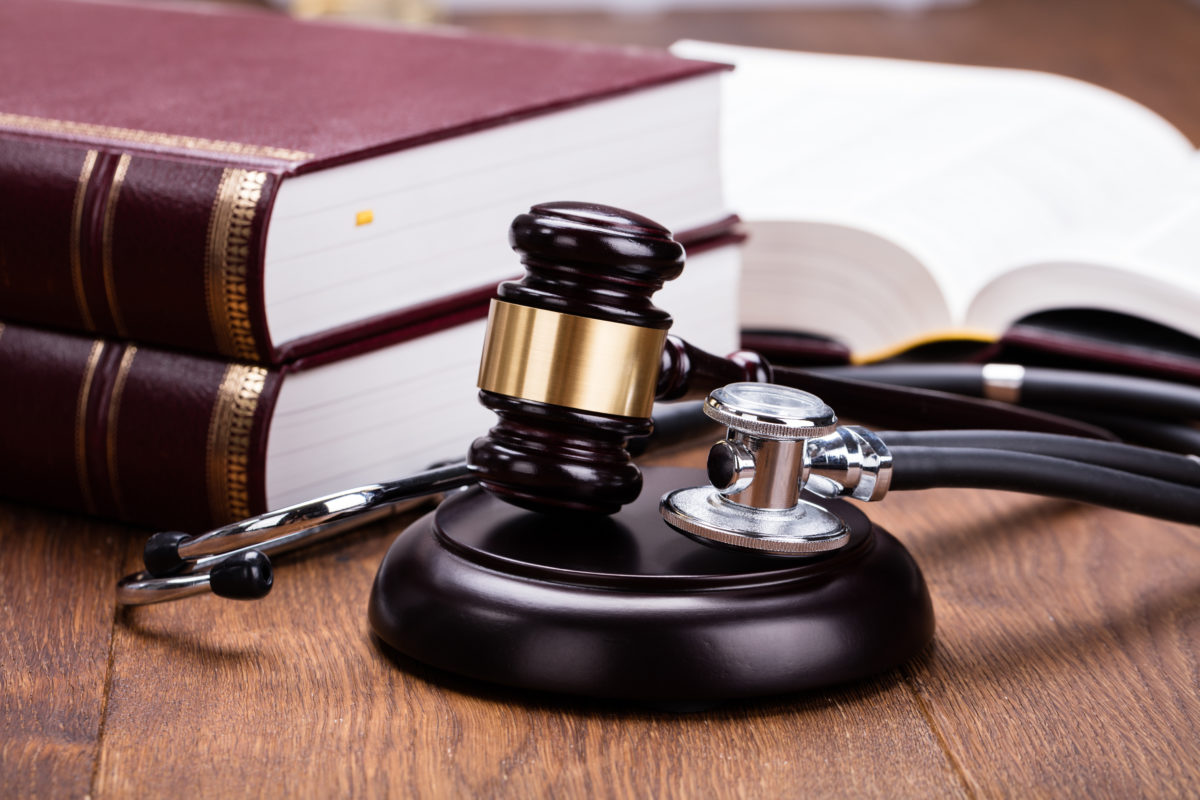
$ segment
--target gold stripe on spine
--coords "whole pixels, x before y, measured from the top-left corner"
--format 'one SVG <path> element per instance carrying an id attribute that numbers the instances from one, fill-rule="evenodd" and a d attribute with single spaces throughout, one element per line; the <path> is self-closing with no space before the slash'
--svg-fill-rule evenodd
<path id="1" fill-rule="evenodd" d="M 9 113 L 0 113 L 0 127 L 29 132 L 57 134 L 202 152 L 252 157 L 293 163 L 309 160 L 315 157 L 314 153 L 278 147 L 255 145 L 196 137 L 145 131 L 125 128 L 43 118 Z"/>
<path id="2" fill-rule="evenodd" d="M 86 154 L 77 184 L 74 200 L 70 241 L 70 259 L 72 280 L 82 323 L 86 330 L 95 330 L 95 325 L 88 304 L 83 282 L 83 273 L 81 245 L 86 193 L 99 155 L 97 150 L 89 150 Z"/>
<path id="3" fill-rule="evenodd" d="M 252 360 L 258 358 L 258 350 L 252 329 L 248 296 L 248 276 L 253 225 L 267 176 L 265 172 L 239 169 L 225 169 L 214 202 L 209 222 L 205 257 L 206 299 L 211 327 L 219 352 L 233 358 Z"/>
<path id="4" fill-rule="evenodd" d="M 556 312 L 492 300 L 478 383 L 480 389 L 517 398 L 606 414 L 646 418 L 651 414 L 666 331 Z"/>
<path id="5" fill-rule="evenodd" d="M 95 513 L 95 506 L 88 474 L 86 444 L 86 427 L 89 398 L 97 366 L 105 346 L 103 341 L 97 340 L 93 342 L 86 366 L 77 403 L 75 434 L 75 455 L 78 479 L 86 510 L 90 513 Z"/>
<path id="6" fill-rule="evenodd" d="M 117 434 L 120 409 L 124 388 L 137 352 L 137 346 L 127 345 L 123 351 L 111 394 L 107 418 L 106 455 L 112 498 L 120 516 L 125 516 L 121 495 L 117 467 Z"/>
<path id="7" fill-rule="evenodd" d="M 127 335 L 120 313 L 116 295 L 113 259 L 113 236 L 116 213 L 120 193 L 132 159 L 129 154 L 123 154 L 118 161 L 112 180 L 104 211 L 104 218 L 102 236 L 102 269 L 106 295 L 110 313 L 117 333 L 122 336 Z"/>
<path id="8" fill-rule="evenodd" d="M 208 433 L 207 477 L 209 502 L 214 524 L 221 524 L 250 516 L 250 484 L 251 448 L 254 416 L 265 384 L 267 370 L 261 367 L 233 363 L 226 369 L 214 406 Z"/>

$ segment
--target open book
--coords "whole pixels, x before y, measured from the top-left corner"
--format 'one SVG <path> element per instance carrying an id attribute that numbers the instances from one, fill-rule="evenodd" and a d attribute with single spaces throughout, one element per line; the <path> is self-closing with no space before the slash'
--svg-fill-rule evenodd
<path id="1" fill-rule="evenodd" d="M 725 87 L 722 148 L 729 203 L 749 224 L 741 310 L 743 328 L 828 335 L 848 345 L 857 360 L 871 360 L 925 341 L 952 338 L 994 339 L 1023 316 L 1056 309 L 1095 309 L 1138 316 L 1200 338 L 1200 155 L 1179 131 L 1138 103 L 1101 88 L 1069 78 L 1026 71 L 764 50 L 688 41 L 673 46 L 677 55 L 737 64 Z"/>

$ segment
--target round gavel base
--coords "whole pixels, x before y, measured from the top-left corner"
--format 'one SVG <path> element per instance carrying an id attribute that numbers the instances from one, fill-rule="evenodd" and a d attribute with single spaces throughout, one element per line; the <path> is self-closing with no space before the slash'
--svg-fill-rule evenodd
<path id="1" fill-rule="evenodd" d="M 542 515 L 512 507 L 475 488 L 457 493 L 400 535 L 384 558 L 371 593 L 369 616 L 375 633 L 395 650 L 425 664 L 469 677 L 517 687 L 590 696 L 673 702 L 703 701 L 791 692 L 850 681 L 892 668 L 916 654 L 932 639 L 934 624 L 929 594 L 919 568 L 901 544 L 851 505 L 834 500 L 827 505 L 851 526 L 851 541 L 839 551 L 798 561 L 720 550 L 695 542 L 668 527 L 659 517 L 658 500 L 667 490 L 703 482 L 704 474 L 690 469 L 650 468 L 639 500 L 612 517 Z"/>

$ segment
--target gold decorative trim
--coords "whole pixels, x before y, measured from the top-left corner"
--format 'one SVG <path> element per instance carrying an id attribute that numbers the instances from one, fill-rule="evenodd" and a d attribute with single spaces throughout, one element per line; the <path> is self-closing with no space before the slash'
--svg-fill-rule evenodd
<path id="1" fill-rule="evenodd" d="M 216 153 L 259 158 L 294 163 L 314 159 L 314 153 L 270 146 L 255 145 L 196 137 L 145 131 L 125 128 L 51 119 L 8 113 L 0 113 L 0 127 L 29 132 L 58 134 L 171 148 L 208 153 Z"/>
<path id="2" fill-rule="evenodd" d="M 267 177 L 266 172 L 238 169 L 225 169 L 219 184 L 210 217 L 205 254 L 206 296 L 210 323 L 219 353 L 239 359 L 254 360 L 259 356 L 253 332 L 248 297 L 248 275 L 253 224 Z"/>
<path id="3" fill-rule="evenodd" d="M 209 427 L 207 465 L 209 502 L 214 524 L 222 524 L 250 516 L 250 476 L 253 424 L 258 403 L 265 386 L 267 370 L 261 367 L 233 363 L 226 369 L 214 406 Z"/>
<path id="4" fill-rule="evenodd" d="M 102 237 L 102 269 L 106 295 L 109 308 L 116 331 L 121 337 L 127 335 L 117 302 L 113 261 L 113 235 L 117 207 L 121 190 L 132 159 L 130 154 L 122 154 L 118 162 L 112 178 L 110 191 L 105 203 Z"/>
<path id="5" fill-rule="evenodd" d="M 82 165 L 75 193 L 70 238 L 70 258 L 72 279 L 81 320 L 86 330 L 95 331 L 95 325 L 88 304 L 83 281 L 83 272 L 81 244 L 86 195 L 99 153 L 95 150 L 88 150 Z"/>
<path id="6" fill-rule="evenodd" d="M 119 413 L 126 381 L 131 370 L 132 364 L 137 352 L 137 346 L 128 345 L 124 348 L 117 372 L 111 394 L 107 418 L 106 452 L 110 486 L 113 500 L 120 516 L 125 517 L 121 495 L 117 464 L 117 437 Z"/>
<path id="7" fill-rule="evenodd" d="M 503 395 L 587 411 L 621 416 L 648 418 L 651 414 L 666 331 L 556 312 L 492 300 L 478 382 L 478 388 Z"/>
<path id="8" fill-rule="evenodd" d="M 87 454 L 86 429 L 88 403 L 97 366 L 105 346 L 104 341 L 94 340 L 86 365 L 77 403 L 75 434 L 75 454 L 78 479 L 86 510 L 91 514 L 96 511 L 90 483 L 86 458 Z"/>

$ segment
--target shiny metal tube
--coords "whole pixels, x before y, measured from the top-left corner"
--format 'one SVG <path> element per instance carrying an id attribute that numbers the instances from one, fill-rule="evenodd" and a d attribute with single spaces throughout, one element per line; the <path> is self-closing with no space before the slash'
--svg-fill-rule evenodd
<path id="1" fill-rule="evenodd" d="M 731 442 L 744 448 L 753 454 L 754 477 L 744 489 L 722 492 L 727 500 L 742 506 L 764 509 L 786 509 L 794 507 L 799 500 L 799 496 L 804 464 L 804 440 L 783 440 L 762 438 L 731 430 L 728 437 Z"/>
<path id="2" fill-rule="evenodd" d="M 218 528 L 180 543 L 178 550 L 181 558 L 200 564 L 201 557 L 215 555 L 226 556 L 233 552 L 254 548 L 265 553 L 282 552 L 310 542 L 326 538 L 398 510 L 400 504 L 467 485 L 473 481 L 472 474 L 464 461 L 389 482 L 359 487 L 281 509 Z"/>
<path id="3" fill-rule="evenodd" d="M 116 603 L 123 605 L 143 605 L 179 599 L 210 591 L 209 572 L 194 572 L 163 578 L 155 578 L 144 572 L 140 572 L 123 578 L 117 585 Z"/>

